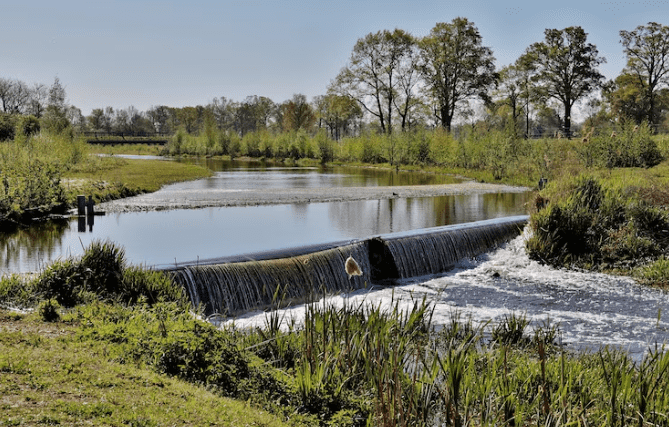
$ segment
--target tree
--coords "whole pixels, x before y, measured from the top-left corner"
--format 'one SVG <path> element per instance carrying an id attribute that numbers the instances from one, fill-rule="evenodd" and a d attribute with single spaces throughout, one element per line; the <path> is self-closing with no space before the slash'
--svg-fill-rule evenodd
<path id="1" fill-rule="evenodd" d="M 0 78 L 0 102 L 3 112 L 11 114 L 19 114 L 23 113 L 27 106 L 30 98 L 30 91 L 27 85 L 23 82 L 19 80 Z"/>
<path id="2" fill-rule="evenodd" d="M 642 91 L 642 95 L 646 102 L 641 108 L 646 109 L 646 118 L 651 125 L 656 125 L 659 121 L 658 104 L 657 100 L 659 90 L 669 84 L 669 27 L 651 21 L 646 26 L 639 26 L 633 31 L 620 30 L 621 42 L 628 59 L 624 73 L 635 76 Z"/>
<path id="3" fill-rule="evenodd" d="M 56 77 L 48 92 L 48 101 L 46 109 L 41 119 L 42 123 L 42 128 L 52 133 L 61 134 L 71 127 L 71 124 L 67 116 L 66 92 L 58 77 Z"/>
<path id="4" fill-rule="evenodd" d="M 598 66 L 606 61 L 604 57 L 598 56 L 598 51 L 595 45 L 586 42 L 587 34 L 580 26 L 572 26 L 562 30 L 552 29 L 545 29 L 545 41 L 535 43 L 528 48 L 523 56 L 523 60 L 531 63 L 536 70 L 533 80 L 537 83 L 540 93 L 547 99 L 554 98 L 562 104 L 564 112 L 563 121 L 563 131 L 569 137 L 571 133 L 571 110 L 575 103 L 601 85 L 604 77 L 598 70 Z"/>
<path id="5" fill-rule="evenodd" d="M 648 118 L 649 109 L 648 106 L 648 100 L 643 83 L 635 75 L 623 72 L 614 80 L 607 83 L 602 90 L 605 99 L 607 100 L 610 111 L 613 116 L 620 119 L 632 119 L 637 124 Z"/>
<path id="6" fill-rule="evenodd" d="M 406 115 L 411 104 L 410 98 L 412 91 L 398 90 L 403 81 L 413 89 L 412 79 L 404 74 L 408 72 L 413 72 L 412 68 L 408 66 L 415 42 L 414 38 L 404 30 L 396 29 L 391 32 L 387 30 L 371 33 L 356 42 L 348 66 L 342 69 L 330 87 L 328 92 L 340 95 L 348 96 L 356 100 L 364 110 L 378 119 L 381 131 L 388 134 L 392 133 L 393 110 L 399 108 Z"/>
<path id="7" fill-rule="evenodd" d="M 105 124 L 104 113 L 103 109 L 98 108 L 92 110 L 90 115 L 86 119 L 88 123 L 89 128 L 94 132 L 100 132 L 104 130 Z"/>
<path id="8" fill-rule="evenodd" d="M 236 107 L 235 103 L 223 96 L 219 98 L 214 98 L 208 107 L 213 113 L 219 129 L 229 129 L 233 126 Z"/>
<path id="9" fill-rule="evenodd" d="M 495 84 L 498 77 L 494 70 L 494 57 L 490 48 L 482 46 L 482 38 L 478 30 L 473 23 L 464 18 L 456 18 L 450 23 L 437 23 L 428 36 L 422 39 L 419 44 L 421 51 L 420 71 L 432 97 L 436 117 L 444 128 L 450 131 L 453 118 L 459 105 L 463 102 L 474 97 L 479 97 L 488 103 L 489 99 L 487 92 Z"/>
<path id="10" fill-rule="evenodd" d="M 48 98 L 48 89 L 46 85 L 39 83 L 35 83 L 30 90 L 30 95 L 27 109 L 28 113 L 33 115 L 39 119 L 44 113 L 44 112 Z"/>
<path id="11" fill-rule="evenodd" d="M 169 121 L 171 113 L 170 112 L 170 108 L 166 106 L 156 106 L 150 108 L 146 113 L 147 118 L 151 123 L 154 131 L 161 134 L 166 133 L 170 131 Z"/>
<path id="12" fill-rule="evenodd" d="M 357 101 L 350 97 L 331 93 L 327 95 L 316 97 L 315 101 L 316 109 L 320 128 L 322 122 L 329 129 L 331 138 L 337 140 L 344 136 L 353 134 L 363 115 L 362 109 Z"/>
<path id="13" fill-rule="evenodd" d="M 285 131 L 288 131 L 301 129 L 310 130 L 316 122 L 316 116 L 311 106 L 307 101 L 306 95 L 301 94 L 295 94 L 291 100 L 282 104 L 279 110 L 281 128 Z"/>
<path id="14" fill-rule="evenodd" d="M 269 98 L 262 96 L 249 96 L 235 109 L 234 129 L 242 136 L 247 133 L 267 128 L 270 123 L 270 120 L 275 113 L 277 108 L 274 102 Z"/>

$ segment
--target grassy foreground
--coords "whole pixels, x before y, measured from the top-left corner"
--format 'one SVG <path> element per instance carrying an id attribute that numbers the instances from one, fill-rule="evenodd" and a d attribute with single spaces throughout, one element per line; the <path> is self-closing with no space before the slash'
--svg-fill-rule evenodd
<path id="1" fill-rule="evenodd" d="M 35 313 L 26 316 L 0 309 L 0 417 L 0 426 L 40 425 L 155 426 L 167 425 L 274 426 L 285 425 L 281 419 L 256 408 L 252 408 L 245 402 L 224 397 L 206 388 L 174 377 L 163 375 L 134 363 L 124 363 L 110 359 L 110 344 L 92 340 L 82 340 L 79 334 L 82 325 L 76 315 L 65 316 L 57 322 L 45 322 Z"/>
<path id="2" fill-rule="evenodd" d="M 512 314 L 499 323 L 476 326 L 454 313 L 451 322 L 438 330 L 432 323 L 432 310 L 426 301 L 414 301 L 405 309 L 396 301 L 383 308 L 363 304 L 338 307 L 327 303 L 307 303 L 303 325 L 280 318 L 276 312 L 268 317 L 265 326 L 251 330 L 229 327 L 218 329 L 195 316 L 179 288 L 164 274 L 126 265 L 123 250 L 108 242 L 95 242 L 82 257 L 56 263 L 35 277 L 10 276 L 0 279 L 0 305 L 35 308 L 29 315 L 0 309 L 0 425 L 127 425 L 134 426 L 191 425 L 394 426 L 499 426 L 573 425 L 622 426 L 669 425 L 669 354 L 663 346 L 651 347 L 643 360 L 635 361 L 622 351 L 603 348 L 593 353 L 572 354 L 555 343 L 560 330 L 547 322 L 532 328 L 524 317 Z"/>

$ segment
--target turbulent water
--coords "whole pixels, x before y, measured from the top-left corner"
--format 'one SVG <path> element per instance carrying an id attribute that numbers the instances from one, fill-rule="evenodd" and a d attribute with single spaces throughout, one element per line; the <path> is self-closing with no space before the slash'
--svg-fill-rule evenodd
<path id="1" fill-rule="evenodd" d="M 561 270 L 541 265 L 529 259 L 524 249 L 527 232 L 501 248 L 472 260 L 466 260 L 446 275 L 404 280 L 398 287 L 359 291 L 328 298 L 329 303 L 340 305 L 345 303 L 356 304 L 364 301 L 377 305 L 389 305 L 399 299 L 409 307 L 412 301 L 426 297 L 435 307 L 433 321 L 436 326 L 449 323 L 455 314 L 464 320 L 470 318 L 476 324 L 500 321 L 512 313 L 527 316 L 532 328 L 548 323 L 559 326 L 562 342 L 573 349 L 594 350 L 606 345 L 626 349 L 633 355 L 640 356 L 651 346 L 657 343 L 661 344 L 669 340 L 669 302 L 666 292 L 640 287 L 631 279 L 599 274 Z M 267 313 L 253 312 L 226 322 L 233 322 L 238 326 L 264 326 Z M 304 306 L 297 306 L 280 312 L 285 321 L 293 319 L 299 323 L 304 313 Z"/>

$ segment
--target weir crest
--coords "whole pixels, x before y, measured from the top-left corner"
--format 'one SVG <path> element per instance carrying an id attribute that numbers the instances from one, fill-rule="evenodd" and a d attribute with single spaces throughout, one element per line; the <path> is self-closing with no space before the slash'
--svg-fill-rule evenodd
<path id="1" fill-rule="evenodd" d="M 375 285 L 388 285 L 399 279 L 443 273 L 451 269 L 461 260 L 475 257 L 508 241 L 520 234 L 528 219 L 527 215 L 504 218 L 382 235 L 355 241 L 291 249 L 241 257 L 224 262 L 220 260 L 208 260 L 178 265 L 168 269 L 175 281 L 183 286 L 194 307 L 202 306 L 205 315 L 219 314 L 228 316 L 256 309 L 269 307 L 278 302 L 283 305 L 325 294 L 349 291 Z M 362 274 L 349 276 L 344 266 L 349 256 L 357 262 Z"/>

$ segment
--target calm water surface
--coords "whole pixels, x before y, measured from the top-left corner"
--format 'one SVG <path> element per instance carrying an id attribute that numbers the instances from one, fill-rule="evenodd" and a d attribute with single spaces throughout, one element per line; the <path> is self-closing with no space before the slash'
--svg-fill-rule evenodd
<path id="1" fill-rule="evenodd" d="M 313 244 L 368 237 L 372 235 L 515 215 L 526 213 L 527 192 L 427 198 L 419 198 L 264 206 L 213 208 L 112 214 L 93 217 L 90 223 L 84 218 L 41 224 L 8 236 L 0 236 L 0 268 L 3 273 L 38 271 L 56 259 L 83 253 L 83 248 L 96 239 L 109 239 L 124 247 L 129 261 L 135 264 L 165 266 L 173 263 Z M 207 160 L 202 162 L 217 172 L 211 178 L 170 186 L 164 190 L 215 188 L 237 189 L 409 185 L 452 183 L 454 178 L 436 174 L 396 173 L 371 169 L 347 168 L 287 168 L 258 163 L 227 162 Z"/>

